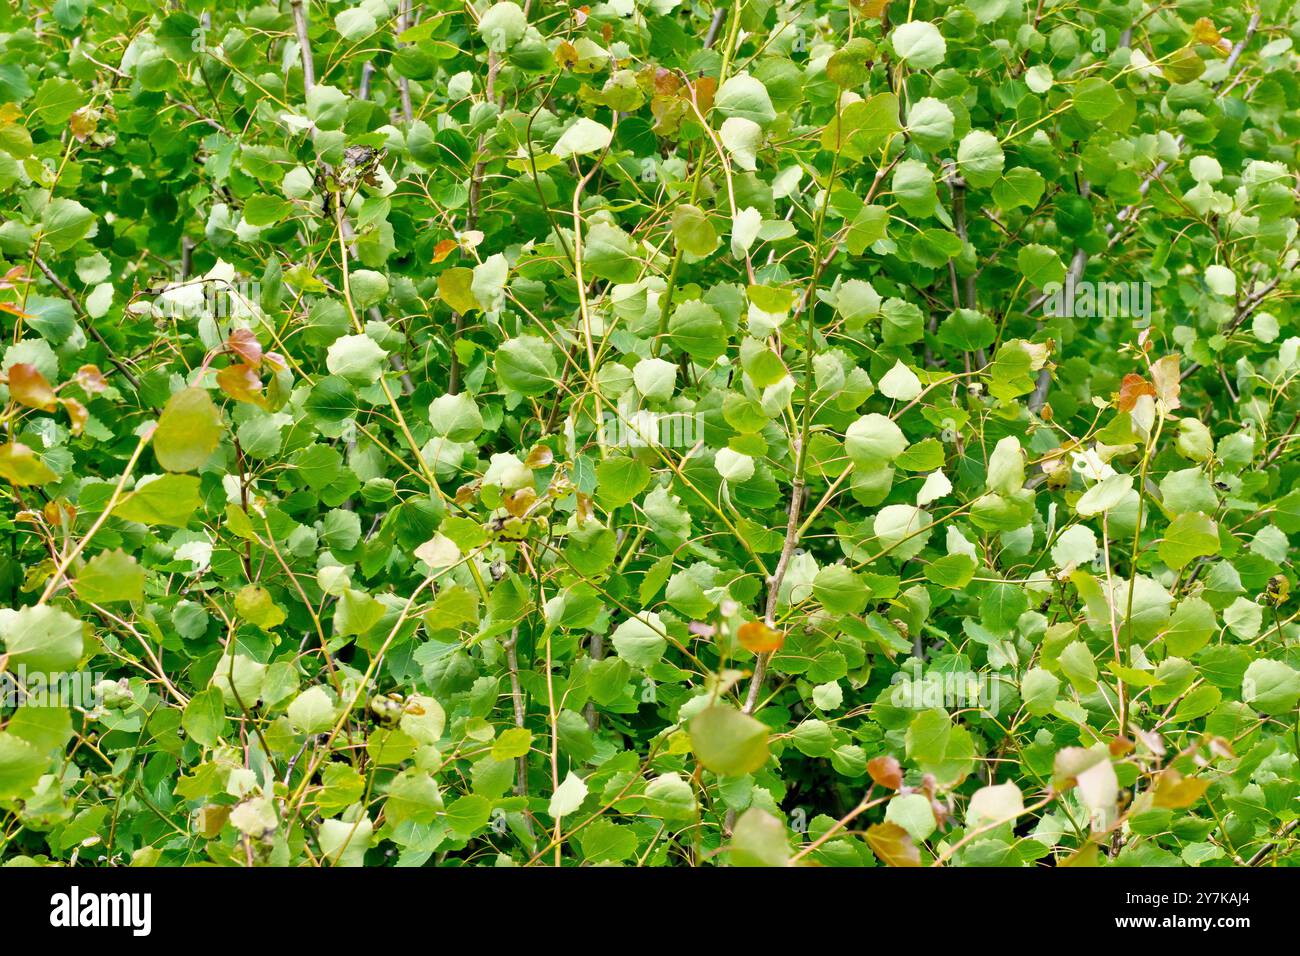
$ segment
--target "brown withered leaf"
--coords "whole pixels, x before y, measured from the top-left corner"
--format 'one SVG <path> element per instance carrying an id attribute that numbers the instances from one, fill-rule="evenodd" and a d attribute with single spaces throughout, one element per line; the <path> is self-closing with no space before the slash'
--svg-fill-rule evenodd
<path id="1" fill-rule="evenodd" d="M 1143 395 L 1148 395 L 1155 399 L 1157 393 L 1154 385 L 1139 375 L 1132 373 L 1127 373 L 1122 380 L 1120 390 L 1116 395 L 1116 405 L 1122 412 L 1131 412 L 1139 398 Z"/>
<path id="2" fill-rule="evenodd" d="M 537 469 L 546 467 L 553 463 L 554 459 L 554 453 L 551 448 L 545 445 L 537 445 L 530 452 L 525 461 L 526 467 L 530 469 Z"/>
<path id="3" fill-rule="evenodd" d="M 899 790 L 903 783 L 903 773 L 900 763 L 897 758 L 891 755 L 883 755 L 871 759 L 867 764 L 867 772 L 876 784 L 892 790 Z"/>
<path id="4" fill-rule="evenodd" d="M 537 499 L 537 492 L 529 486 L 516 491 L 506 498 L 503 504 L 508 513 L 515 517 L 524 517 Z"/>
<path id="5" fill-rule="evenodd" d="M 108 386 L 106 380 L 98 367 L 92 364 L 88 364 L 80 367 L 74 375 L 73 379 L 80 388 L 89 395 L 98 394 L 106 390 Z"/>
<path id="6" fill-rule="evenodd" d="M 919 850 L 907 830 L 892 821 L 871 825 L 864 834 L 871 850 L 880 861 L 890 867 L 920 867 L 921 863 Z"/>
<path id="7" fill-rule="evenodd" d="M 594 516 L 594 506 L 592 498 L 588 495 L 580 492 L 576 494 L 576 501 L 575 516 L 580 526 L 583 525 Z"/>
<path id="8" fill-rule="evenodd" d="M 52 411 L 56 408 L 57 396 L 50 384 L 35 366 L 24 363 L 17 363 L 8 369 L 8 385 L 12 399 L 28 407 L 45 411 Z"/>
<path id="9" fill-rule="evenodd" d="M 778 650 L 783 645 L 785 638 L 784 632 L 778 631 L 759 621 L 749 621 L 739 627 L 737 633 L 737 639 L 742 646 L 753 653 L 764 653 Z"/>
<path id="10" fill-rule="evenodd" d="M 1180 408 L 1181 377 L 1179 355 L 1168 355 L 1152 364 L 1152 376 L 1156 397 L 1162 401 L 1169 412 Z"/>
<path id="11" fill-rule="evenodd" d="M 70 418 L 72 434 L 81 435 L 89 419 L 88 411 L 82 403 L 72 398 L 64 398 L 59 401 Z"/>
<path id="12" fill-rule="evenodd" d="M 457 488 L 454 498 L 456 504 L 463 506 L 470 504 L 474 500 L 478 493 L 480 483 L 476 481 L 472 481 L 461 485 Z"/>
<path id="13" fill-rule="evenodd" d="M 695 81 L 693 88 L 693 94 L 696 105 L 701 113 L 706 115 L 712 109 L 714 100 L 718 87 L 717 79 L 709 76 L 704 76 Z"/>
<path id="14" fill-rule="evenodd" d="M 77 507 L 61 499 L 54 499 L 45 503 L 42 512 L 46 521 L 53 527 L 72 527 L 75 521 Z"/>

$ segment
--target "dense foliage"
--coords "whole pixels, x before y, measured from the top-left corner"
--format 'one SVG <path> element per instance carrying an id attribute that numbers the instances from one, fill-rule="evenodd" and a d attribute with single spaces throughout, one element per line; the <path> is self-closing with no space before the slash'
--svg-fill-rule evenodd
<path id="1" fill-rule="evenodd" d="M 7 863 L 294 865 L 1230 865 L 1294 863 L 1300 789 L 1300 609 L 1292 560 L 1300 530 L 1300 323 L 1296 204 L 1300 133 L 1300 6 L 1285 0 L 963 0 L 611 0 L 578 7 L 546 2 L 14 0 L 0 15 L 0 291 L 5 551 L 0 560 L 0 831 Z"/>

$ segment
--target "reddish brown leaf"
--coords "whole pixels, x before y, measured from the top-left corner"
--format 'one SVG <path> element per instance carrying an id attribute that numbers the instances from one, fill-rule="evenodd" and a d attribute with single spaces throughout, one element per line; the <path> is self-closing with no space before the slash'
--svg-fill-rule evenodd
<path id="1" fill-rule="evenodd" d="M 458 487 L 455 493 L 454 499 L 457 504 L 463 506 L 467 505 L 473 502 L 479 490 L 479 482 L 468 482 Z"/>
<path id="2" fill-rule="evenodd" d="M 538 445 L 531 450 L 525 461 L 525 465 L 530 469 L 536 469 L 548 466 L 554 461 L 554 453 L 548 446 L 542 445 Z"/>
<path id="3" fill-rule="evenodd" d="M 8 270 L 3 276 L 0 276 L 0 290 L 5 290 L 14 288 L 18 285 L 27 282 L 24 265 L 15 265 Z M 8 310 L 5 305 L 0 304 L 0 309 L 4 309 Z"/>
<path id="4" fill-rule="evenodd" d="M 40 372 L 31 364 L 19 363 L 10 367 L 8 371 L 8 384 L 11 396 L 16 401 L 23 405 L 44 411 L 53 411 L 56 407 L 57 398 L 54 390 Z"/>
<path id="5" fill-rule="evenodd" d="M 221 391 L 235 400 L 256 404 L 260 406 L 265 404 L 265 398 L 262 392 L 262 383 L 255 369 L 245 364 L 235 364 L 218 371 L 217 381 Z"/>
<path id="6" fill-rule="evenodd" d="M 243 359 L 245 363 L 255 369 L 260 367 L 263 355 L 261 346 L 253 332 L 248 329 L 235 329 L 228 337 L 225 344 L 228 350 Z"/>
<path id="7" fill-rule="evenodd" d="M 459 244 L 454 240 L 449 239 L 439 240 L 435 247 L 432 259 L 432 263 L 439 263 L 446 259 L 451 253 L 457 249 Z M 557 47 L 556 55 L 558 61 L 559 55 L 559 51 Z"/>
<path id="8" fill-rule="evenodd" d="M 1122 381 L 1120 390 L 1116 396 L 1116 405 L 1121 411 L 1131 412 L 1139 398 L 1143 395 L 1148 395 L 1155 399 L 1156 393 L 1154 385 L 1139 375 L 1132 373 L 1125 375 Z"/>
<path id="9" fill-rule="evenodd" d="M 89 107 L 82 107 L 73 113 L 69 121 L 69 128 L 73 136 L 80 142 L 85 142 L 97 129 L 100 116 L 99 112 Z"/>
<path id="10" fill-rule="evenodd" d="M 737 639 L 743 647 L 756 654 L 776 651 L 783 645 L 785 638 L 784 632 L 778 631 L 759 621 L 750 621 L 741 625 L 737 632 Z"/>
<path id="11" fill-rule="evenodd" d="M 656 94 L 663 96 L 675 95 L 679 90 L 682 84 L 677 74 L 667 69 L 659 68 L 654 73 L 654 85 Z"/>
<path id="12" fill-rule="evenodd" d="M 705 76 L 700 78 L 694 83 L 693 93 L 696 104 L 701 114 L 707 114 L 712 108 L 718 85 L 716 77 Z"/>
<path id="13" fill-rule="evenodd" d="M 868 773 L 876 784 L 892 790 L 898 790 L 903 785 L 903 773 L 899 761 L 893 755 L 883 755 L 874 758 L 868 762 L 867 769 Z"/>

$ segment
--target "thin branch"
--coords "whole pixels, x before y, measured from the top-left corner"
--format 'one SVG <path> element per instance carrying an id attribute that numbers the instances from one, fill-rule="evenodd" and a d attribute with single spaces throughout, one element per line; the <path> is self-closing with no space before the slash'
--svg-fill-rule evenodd
<path id="1" fill-rule="evenodd" d="M 304 8 L 304 0 L 290 0 L 295 27 L 300 50 L 303 75 L 304 91 L 310 94 L 315 84 L 315 76 L 313 55 L 308 34 L 307 12 Z"/>
<path id="2" fill-rule="evenodd" d="M 43 274 L 70 303 L 90 335 L 107 352 L 109 361 L 130 383 L 133 389 L 138 392 L 140 388 L 139 380 L 122 360 L 118 358 L 111 347 L 95 327 L 91 318 L 75 295 L 39 256 L 34 256 L 34 261 Z"/>

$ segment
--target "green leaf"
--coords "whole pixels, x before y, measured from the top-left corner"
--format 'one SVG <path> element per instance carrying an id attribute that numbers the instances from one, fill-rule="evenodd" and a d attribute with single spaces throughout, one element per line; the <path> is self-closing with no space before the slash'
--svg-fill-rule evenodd
<path id="1" fill-rule="evenodd" d="M 318 685 L 309 688 L 297 696 L 287 707 L 287 717 L 297 732 L 309 734 L 326 732 L 332 728 L 337 717 L 337 706 L 331 694 L 323 687 Z"/>
<path id="2" fill-rule="evenodd" d="M 62 750 L 74 734 L 70 712 L 65 707 L 49 706 L 36 706 L 26 704 L 15 710 L 6 727 L 6 732 L 29 742 L 40 751 Z"/>
<path id="3" fill-rule="evenodd" d="M 48 759 L 38 748 L 29 742 L 11 733 L 0 731 L 0 799 L 8 800 L 27 797 L 46 770 Z"/>
<path id="4" fill-rule="evenodd" d="M 905 739 L 907 757 L 924 772 L 934 774 L 942 786 L 955 786 L 973 770 L 975 753 L 974 744 L 969 732 L 963 727 L 955 726 L 947 714 L 940 710 L 925 710 L 915 716 L 907 727 Z"/>
<path id="5" fill-rule="evenodd" d="M 72 671 L 79 662 L 83 653 L 83 627 L 81 622 L 63 610 L 47 605 L 33 605 L 16 610 L 0 608 L 0 634 L 11 669 L 21 665 L 34 672 L 43 673 Z"/>
<path id="6" fill-rule="evenodd" d="M 152 439 L 155 456 L 162 467 L 172 472 L 194 471 L 206 462 L 220 442 L 223 430 L 220 413 L 205 390 L 197 388 L 186 388 L 172 395 L 162 412 Z"/>
<path id="7" fill-rule="evenodd" d="M 89 234 L 96 221 L 96 215 L 76 200 L 58 198 L 50 201 L 43 212 L 41 220 L 43 243 L 56 252 L 63 252 L 69 250 L 78 242 Z"/>
<path id="8" fill-rule="evenodd" d="M 199 505 L 199 479 L 189 475 L 166 475 L 137 484 L 134 490 L 122 498 L 113 511 L 114 515 L 128 521 L 133 521 L 148 525 L 165 525 L 183 528 L 189 524 L 190 517 Z"/>
<path id="9" fill-rule="evenodd" d="M 1054 250 L 1040 244 L 1029 244 L 1021 248 L 1016 256 L 1021 273 L 1032 286 L 1044 290 L 1050 285 L 1062 283 L 1065 278 L 1066 268 Z"/>
<path id="10" fill-rule="evenodd" d="M 143 597 L 145 573 L 135 558 L 118 549 L 113 551 L 105 551 L 90 560 L 76 576 L 75 585 L 78 596 L 83 600 L 95 603 L 109 603 L 119 601 L 140 601 Z"/>
<path id="11" fill-rule="evenodd" d="M 649 484 L 651 474 L 648 467 L 635 459 L 615 457 L 604 460 L 596 467 L 597 487 L 596 494 L 597 500 L 604 509 L 610 510 L 629 503 L 637 497 Z"/>
<path id="12" fill-rule="evenodd" d="M 1300 672 L 1281 662 L 1268 659 L 1257 659 L 1247 667 L 1242 680 L 1242 700 L 1256 710 L 1266 714 L 1293 714 L 1300 699 Z"/>
<path id="13" fill-rule="evenodd" d="M 786 826 L 783 822 L 764 810 L 752 807 L 740 815 L 733 830 L 730 848 L 730 861 L 733 866 L 760 866 L 777 867 L 786 865 L 790 857 L 790 851 Z"/>
<path id="14" fill-rule="evenodd" d="M 763 767 L 769 756 L 767 726 L 731 707 L 714 706 L 702 710 L 691 719 L 689 729 L 692 750 L 705 768 L 720 775 L 733 777 L 755 772 Z"/>
<path id="15" fill-rule="evenodd" d="M 829 612 L 842 614 L 860 614 L 865 608 L 869 596 L 869 592 L 860 576 L 842 564 L 827 565 L 816 573 L 812 586 L 814 595 Z"/>
<path id="16" fill-rule="evenodd" d="M 699 300 L 689 300 L 678 305 L 671 315 L 669 323 L 669 332 L 673 346 L 691 356 L 694 361 L 707 363 L 715 360 L 726 351 L 726 332 L 719 314 L 713 307 Z"/>
<path id="17" fill-rule="evenodd" d="M 1102 77 L 1092 76 L 1081 81 L 1075 89 L 1073 100 L 1074 109 L 1086 120 L 1100 122 L 1115 113 L 1123 103 L 1111 82 Z"/>
<path id="18" fill-rule="evenodd" d="M 507 340 L 497 351 L 495 359 L 495 368 L 498 380 L 506 388 L 527 396 L 539 396 L 551 390 L 557 378 L 557 366 L 551 347 L 544 339 L 530 334 Z"/>
<path id="19" fill-rule="evenodd" d="M 957 152 L 957 160 L 958 168 L 969 184 L 976 187 L 984 187 L 991 186 L 1001 178 L 1005 157 L 1002 149 L 996 137 L 984 130 L 973 130 L 962 139 Z"/>
<path id="20" fill-rule="evenodd" d="M 578 155 L 586 155 L 604 150 L 611 142 L 612 134 L 609 128 L 585 117 L 579 117 L 559 138 L 551 152 L 562 158 Z"/>
<path id="21" fill-rule="evenodd" d="M 1177 516 L 1170 524 L 1157 549 L 1161 559 L 1172 568 L 1179 569 L 1198 557 L 1213 555 L 1219 553 L 1220 543 L 1218 527 L 1212 519 L 1199 512 L 1189 512 Z"/>
<path id="22" fill-rule="evenodd" d="M 78 108 L 85 103 L 86 99 L 79 86 L 70 79 L 62 78 L 49 78 L 42 82 L 31 101 L 30 108 L 35 118 L 41 125 L 49 127 L 64 125 Z"/>
<path id="23" fill-rule="evenodd" d="M 705 212 L 696 206 L 683 203 L 674 208 L 672 219 L 673 235 L 678 248 L 691 255 L 701 257 L 709 255 L 717 248 L 719 241 L 718 234 Z"/>
<path id="24" fill-rule="evenodd" d="M 774 121 L 776 116 L 768 91 L 761 81 L 746 73 L 741 73 L 727 79 L 716 92 L 713 106 L 725 117 L 738 117 L 747 119 L 761 126 L 765 126 Z"/>
<path id="25" fill-rule="evenodd" d="M 234 604 L 235 611 L 240 617 L 268 631 L 284 622 L 286 616 L 284 611 L 275 604 L 271 595 L 266 589 L 256 585 L 246 585 L 235 595 Z"/>
<path id="26" fill-rule="evenodd" d="M 216 747 L 228 731 L 229 723 L 226 717 L 224 702 L 221 691 L 214 686 L 193 696 L 185 707 L 181 722 L 181 725 L 189 736 L 204 747 Z"/>
<path id="27" fill-rule="evenodd" d="M 894 52 L 912 68 L 922 70 L 930 69 L 942 63 L 946 54 L 946 42 L 938 29 L 933 24 L 922 21 L 912 21 L 901 24 L 893 29 L 889 37 Z"/>
<path id="28" fill-rule="evenodd" d="M 584 268 L 589 275 L 622 283 L 634 282 L 638 278 L 643 266 L 633 242 L 625 232 L 617 227 L 601 222 L 592 226 L 583 239 L 582 260 Z"/>
<path id="29" fill-rule="evenodd" d="M 1033 208 L 1037 205 L 1045 190 L 1045 180 L 1037 171 L 1027 167 L 1016 167 L 1007 171 L 1001 179 L 993 185 L 993 198 L 1000 210 L 1009 211 L 1019 207 Z"/>
<path id="30" fill-rule="evenodd" d="M 358 386 L 373 384 L 382 373 L 388 353 L 368 335 L 359 333 L 341 336 L 332 343 L 327 351 L 326 366 L 330 373 Z"/>

